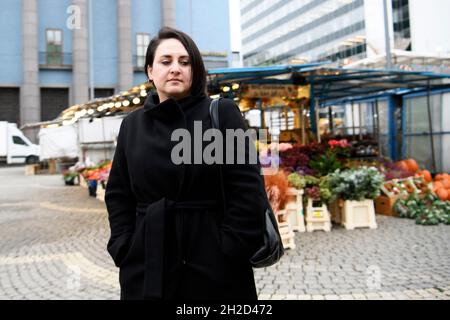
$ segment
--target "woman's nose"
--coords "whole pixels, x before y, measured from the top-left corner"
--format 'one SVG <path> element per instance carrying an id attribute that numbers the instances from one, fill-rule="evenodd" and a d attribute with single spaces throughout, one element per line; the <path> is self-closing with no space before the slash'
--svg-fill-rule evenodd
<path id="1" fill-rule="evenodd" d="M 179 73 L 180 71 L 180 65 L 176 62 L 174 62 L 171 66 L 170 72 L 173 73 Z"/>

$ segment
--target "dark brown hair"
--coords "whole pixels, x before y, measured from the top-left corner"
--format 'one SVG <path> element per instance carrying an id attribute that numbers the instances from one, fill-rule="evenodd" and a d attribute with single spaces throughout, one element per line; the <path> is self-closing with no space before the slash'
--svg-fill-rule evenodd
<path id="1" fill-rule="evenodd" d="M 147 76 L 147 70 L 149 66 L 152 68 L 155 57 L 155 53 L 162 40 L 171 39 L 176 39 L 180 41 L 188 53 L 190 60 L 192 71 L 192 83 L 190 93 L 193 96 L 200 96 L 206 94 L 206 71 L 202 57 L 198 48 L 193 39 L 183 32 L 169 27 L 164 27 L 159 30 L 159 34 L 151 40 L 148 46 L 146 54 L 145 67 L 145 73 Z"/>

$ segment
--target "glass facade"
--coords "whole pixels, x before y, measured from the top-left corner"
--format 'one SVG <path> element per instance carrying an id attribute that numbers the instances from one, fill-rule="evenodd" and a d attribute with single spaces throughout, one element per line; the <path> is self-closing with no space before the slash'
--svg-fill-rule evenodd
<path id="1" fill-rule="evenodd" d="M 394 34 L 395 48 L 403 50 L 411 50 L 411 34 L 410 25 L 409 4 L 409 0 L 392 0 L 393 18 L 394 30 Z"/>
<path id="2" fill-rule="evenodd" d="M 360 60 L 368 57 L 367 34 L 366 23 L 370 18 L 371 10 L 364 0 L 273 0 L 247 1 L 241 0 L 242 39 L 244 66 L 259 66 L 275 64 L 288 64 L 292 61 L 310 62 L 321 61 L 330 61 L 345 64 Z M 395 49 L 412 51 L 409 0 L 391 0 Z M 373 33 L 373 19 L 367 25 L 372 30 L 369 36 Z"/>
<path id="3" fill-rule="evenodd" d="M 430 133 L 433 133 L 434 150 L 436 166 L 435 170 L 438 172 L 445 171 L 450 171 L 450 159 L 447 155 L 450 150 L 449 144 L 450 140 L 450 126 L 447 121 L 449 113 L 444 106 L 450 99 L 450 93 L 444 93 L 440 94 L 435 94 L 430 96 L 430 100 L 431 122 L 432 126 L 430 129 L 430 120 L 428 114 L 428 96 L 423 96 L 413 97 L 405 99 L 404 108 L 404 157 L 417 159 L 420 166 L 432 169 L 433 167 L 432 146 Z"/>
<path id="4" fill-rule="evenodd" d="M 284 0 L 272 1 L 264 0 L 257 3 L 245 1 L 241 2 L 243 50 L 245 65 L 261 65 L 289 63 L 293 59 L 298 60 L 315 61 L 328 56 L 338 60 L 342 56 L 349 57 L 355 54 L 359 57 L 365 58 L 364 33 L 365 26 L 364 15 L 364 0 L 306 0 L 290 1 Z M 253 3 L 253 8 L 248 7 Z"/>
<path id="5" fill-rule="evenodd" d="M 328 61 L 335 62 L 344 60 L 344 63 L 348 59 L 352 58 L 358 60 L 364 58 L 366 54 L 367 50 L 367 44 L 365 40 L 362 40 L 362 43 L 358 43 L 347 45 L 343 45 L 339 47 L 333 49 L 318 56 L 318 61 Z"/>

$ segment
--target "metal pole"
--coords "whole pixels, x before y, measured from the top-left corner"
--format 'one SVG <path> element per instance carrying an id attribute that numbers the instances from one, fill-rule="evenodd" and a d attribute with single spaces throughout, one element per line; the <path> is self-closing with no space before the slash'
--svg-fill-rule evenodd
<path id="1" fill-rule="evenodd" d="M 431 110 L 431 96 L 430 87 L 430 83 L 428 80 L 427 95 L 427 105 L 428 115 L 429 125 L 430 135 L 432 162 L 432 170 L 434 174 L 436 171 L 436 166 L 435 149 L 433 132 L 433 128 Z"/>
<path id="2" fill-rule="evenodd" d="M 316 125 L 316 129 L 317 139 L 318 143 L 321 143 L 320 126 L 319 108 L 320 106 L 318 101 L 316 101 L 315 114 Z"/>
<path id="3" fill-rule="evenodd" d="M 352 131 L 353 135 L 352 136 L 352 140 L 355 140 L 355 123 L 354 106 L 354 101 L 352 101 L 351 104 L 352 120 Z"/>
<path id="4" fill-rule="evenodd" d="M 304 108 L 302 106 L 301 113 L 301 120 L 302 136 L 302 145 L 304 145 L 306 144 L 305 129 L 305 116 L 304 112 L 305 112 Z"/>
<path id="5" fill-rule="evenodd" d="M 315 111 L 316 107 L 315 95 L 314 84 L 313 78 L 311 78 L 310 83 L 310 118 L 309 116 L 310 123 L 310 127 L 313 133 L 316 134 L 317 132 L 316 113 Z"/>
<path id="6" fill-rule="evenodd" d="M 358 110 L 359 114 L 359 140 L 362 141 L 363 139 L 363 135 L 362 131 L 363 127 L 362 124 L 363 120 L 362 111 L 362 103 L 360 103 L 359 106 Z"/>
<path id="7" fill-rule="evenodd" d="M 265 124 L 264 113 L 263 107 L 262 104 L 262 99 L 257 100 L 258 108 L 260 111 L 260 116 L 261 128 L 266 128 Z"/>
<path id="8" fill-rule="evenodd" d="M 375 105 L 372 101 L 371 104 L 371 111 L 373 120 L 372 121 L 372 133 L 375 137 L 376 132 L 375 123 L 375 116 L 374 118 L 375 112 Z"/>
<path id="9" fill-rule="evenodd" d="M 387 69 L 392 69 L 392 55 L 391 51 L 390 34 L 389 30 L 390 30 L 389 20 L 388 11 L 388 5 L 387 0 L 383 0 L 384 10 L 384 23 L 385 31 L 386 61 L 386 65 Z"/>
<path id="10" fill-rule="evenodd" d="M 328 110 L 329 122 L 329 130 L 331 135 L 333 136 L 334 134 L 334 125 L 333 121 L 332 106 L 329 106 Z"/>
<path id="11" fill-rule="evenodd" d="M 90 96 L 90 100 L 94 99 L 94 75 L 93 48 L 93 19 L 92 0 L 88 0 L 89 4 L 89 11 L 88 15 L 89 19 L 89 74 Z"/>
<path id="12" fill-rule="evenodd" d="M 382 155 L 382 150 L 380 142 L 380 128 L 379 111 L 379 107 L 378 100 L 376 100 L 375 103 L 376 121 L 376 127 L 377 137 L 378 147 L 380 158 Z"/>

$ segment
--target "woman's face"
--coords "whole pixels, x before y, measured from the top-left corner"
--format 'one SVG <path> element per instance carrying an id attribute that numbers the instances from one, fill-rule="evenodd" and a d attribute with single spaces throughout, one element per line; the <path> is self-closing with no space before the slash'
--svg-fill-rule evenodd
<path id="1" fill-rule="evenodd" d="M 149 66 L 147 70 L 149 79 L 152 79 L 157 91 L 161 103 L 169 98 L 173 98 L 177 100 L 189 95 L 192 83 L 192 72 L 190 59 L 187 51 L 180 41 L 176 39 L 166 39 L 161 41 L 155 52 L 155 57 L 152 66 Z"/>

